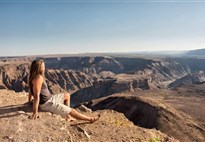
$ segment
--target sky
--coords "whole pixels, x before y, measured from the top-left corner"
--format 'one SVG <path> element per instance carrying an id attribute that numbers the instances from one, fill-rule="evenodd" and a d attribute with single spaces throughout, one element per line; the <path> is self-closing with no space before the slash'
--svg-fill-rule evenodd
<path id="1" fill-rule="evenodd" d="M 186 0 L 182 1 L 176 0 L 175 1 L 167 0 L 160 1 L 146 0 L 141 1 L 135 0 L 77 0 L 73 1 L 65 0 L 10 0 L 0 0 L 0 56 L 38 55 L 47 54 L 61 54 L 113 52 L 125 52 L 178 50 L 188 50 L 205 48 L 205 0 L 197 1 Z"/>

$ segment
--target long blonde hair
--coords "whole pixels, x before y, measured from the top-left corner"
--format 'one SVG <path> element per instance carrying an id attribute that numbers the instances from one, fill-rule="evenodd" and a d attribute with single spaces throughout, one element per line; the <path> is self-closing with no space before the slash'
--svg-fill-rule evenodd
<path id="1" fill-rule="evenodd" d="M 45 62 L 41 59 L 39 60 L 35 60 L 31 63 L 29 76 L 28 85 L 30 89 L 32 82 L 32 81 L 36 76 L 37 75 L 42 75 L 45 79 L 44 70 L 42 70 L 42 64 Z"/>

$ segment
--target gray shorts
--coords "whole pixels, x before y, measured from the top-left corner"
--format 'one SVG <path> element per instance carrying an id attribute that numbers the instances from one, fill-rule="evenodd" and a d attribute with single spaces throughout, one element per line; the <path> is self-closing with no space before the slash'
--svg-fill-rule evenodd
<path id="1" fill-rule="evenodd" d="M 71 108 L 65 105 L 64 104 L 64 93 L 60 94 L 57 94 L 52 96 L 48 101 L 41 105 L 39 105 L 42 110 L 57 114 L 62 116 L 63 117 L 67 116 L 71 111 Z"/>

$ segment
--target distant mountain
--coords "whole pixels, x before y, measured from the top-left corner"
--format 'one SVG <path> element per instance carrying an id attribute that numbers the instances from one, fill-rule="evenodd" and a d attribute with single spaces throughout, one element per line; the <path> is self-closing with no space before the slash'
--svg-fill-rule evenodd
<path id="1" fill-rule="evenodd" d="M 205 49 L 198 49 L 196 50 L 192 50 L 187 52 L 186 55 L 191 56 L 205 56 Z"/>

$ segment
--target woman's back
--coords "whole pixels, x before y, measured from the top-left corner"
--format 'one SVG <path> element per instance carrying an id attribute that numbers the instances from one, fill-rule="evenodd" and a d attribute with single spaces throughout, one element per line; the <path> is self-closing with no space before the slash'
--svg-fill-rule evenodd
<path id="1" fill-rule="evenodd" d="M 43 104 L 50 99 L 52 95 L 48 89 L 48 87 L 45 81 L 43 81 L 40 94 L 40 104 Z M 33 83 L 32 83 L 30 88 L 32 96 L 34 94 L 33 89 Z"/>

